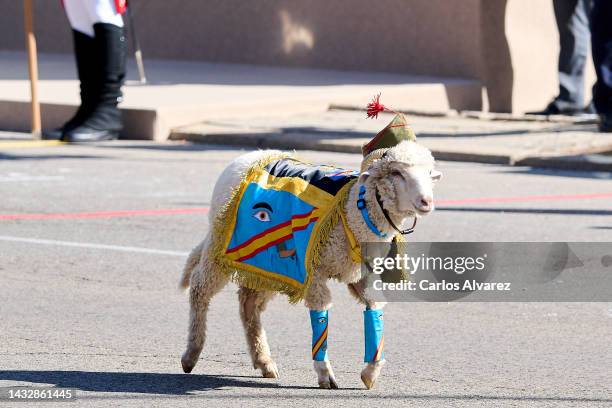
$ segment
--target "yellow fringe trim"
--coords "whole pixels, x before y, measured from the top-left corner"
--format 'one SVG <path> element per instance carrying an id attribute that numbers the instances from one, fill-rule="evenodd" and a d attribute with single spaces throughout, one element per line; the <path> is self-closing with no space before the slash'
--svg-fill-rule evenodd
<path id="1" fill-rule="evenodd" d="M 289 280 L 285 281 L 267 277 L 237 262 L 232 261 L 225 256 L 228 234 L 233 234 L 233 229 L 228 231 L 228 225 L 233 225 L 231 221 L 235 216 L 242 192 L 247 187 L 255 173 L 272 162 L 285 158 L 295 158 L 295 156 L 287 153 L 279 154 L 272 153 L 254 163 L 242 176 L 241 183 L 231 191 L 230 198 L 219 211 L 213 223 L 213 234 L 208 256 L 232 281 L 241 286 L 256 290 L 263 290 L 276 291 L 286 294 L 289 298 L 290 303 L 296 303 L 303 299 L 307 292 L 315 269 L 320 265 L 322 247 L 327 241 L 336 224 L 340 221 L 341 214 L 351 186 L 358 180 L 356 179 L 348 183 L 337 193 L 327 213 L 317 221 L 318 229 L 313 232 L 314 236 L 310 240 L 310 246 L 307 251 L 305 265 L 307 273 L 304 285 L 294 284 Z"/>

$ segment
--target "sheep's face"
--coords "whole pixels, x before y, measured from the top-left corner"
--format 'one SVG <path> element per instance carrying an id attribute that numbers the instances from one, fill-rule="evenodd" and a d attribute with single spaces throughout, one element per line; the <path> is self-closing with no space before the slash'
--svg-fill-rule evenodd
<path id="1" fill-rule="evenodd" d="M 441 178 L 442 174 L 434 168 L 434 158 L 428 149 L 414 142 L 404 141 L 388 151 L 383 158 L 373 163 L 366 173 L 362 173 L 362 181 L 378 189 L 386 209 L 403 218 L 414 215 L 419 216 L 426 216 L 434 210 L 433 192 L 435 184 Z"/>

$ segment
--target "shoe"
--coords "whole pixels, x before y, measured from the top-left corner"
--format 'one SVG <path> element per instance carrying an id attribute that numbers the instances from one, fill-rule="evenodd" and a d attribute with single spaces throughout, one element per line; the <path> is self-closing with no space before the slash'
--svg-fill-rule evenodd
<path id="1" fill-rule="evenodd" d="M 599 130 L 600 132 L 611 133 L 612 131 L 612 114 L 601 114 L 600 117 Z"/>
<path id="2" fill-rule="evenodd" d="M 52 140 L 58 140 L 62 138 L 65 132 L 73 129 L 80 125 L 90 113 L 92 109 L 93 77 L 95 71 L 94 58 L 94 52 L 95 42 L 94 38 L 73 29 L 73 42 L 78 76 L 80 83 L 80 94 L 81 104 L 73 116 L 59 128 L 43 131 L 43 139 Z"/>
<path id="3" fill-rule="evenodd" d="M 95 23 L 94 28 L 95 35 L 94 54 L 94 66 L 92 82 L 91 108 L 82 122 L 77 126 L 64 132 L 62 140 L 69 142 L 90 142 L 116 139 L 122 129 L 121 113 L 117 106 L 122 100 L 121 88 L 125 78 L 126 42 L 123 28 L 108 23 Z"/>
<path id="4" fill-rule="evenodd" d="M 114 140 L 118 139 L 119 134 L 120 130 L 98 129 L 93 128 L 86 126 L 82 125 L 65 133 L 63 140 L 69 142 L 75 143 L 92 142 Z"/>
<path id="5" fill-rule="evenodd" d="M 593 102 L 592 101 L 585 107 L 583 112 L 588 115 L 596 115 L 597 113 L 597 111 Z"/>
<path id="6" fill-rule="evenodd" d="M 526 115 L 539 115 L 543 116 L 558 115 L 575 116 L 579 116 L 585 114 L 585 108 L 565 108 L 561 109 L 557 106 L 556 101 L 551 101 L 553 102 L 549 103 L 545 109 L 541 111 L 526 112 Z"/>

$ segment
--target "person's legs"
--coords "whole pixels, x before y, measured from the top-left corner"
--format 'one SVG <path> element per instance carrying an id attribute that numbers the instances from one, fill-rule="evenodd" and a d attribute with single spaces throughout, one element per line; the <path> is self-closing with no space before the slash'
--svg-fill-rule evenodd
<path id="1" fill-rule="evenodd" d="M 93 110 L 92 104 L 93 84 L 95 67 L 94 63 L 95 51 L 95 45 L 93 25 L 85 3 L 80 0 L 65 0 L 64 3 L 67 16 L 72 29 L 74 52 L 76 63 L 78 77 L 80 84 L 80 96 L 81 102 L 79 107 L 73 116 L 60 127 L 52 130 L 45 130 L 42 136 L 46 139 L 60 139 L 66 131 L 73 129 L 81 124 Z"/>
<path id="2" fill-rule="evenodd" d="M 92 111 L 79 126 L 64 133 L 63 140 L 77 142 L 116 139 L 122 127 L 121 114 L 117 106 L 122 99 L 121 87 L 123 83 L 125 75 L 126 45 L 121 14 L 116 12 L 113 0 L 90 0 L 83 2 L 88 5 L 87 10 L 93 25 L 94 34 L 93 107 Z"/>
<path id="3" fill-rule="evenodd" d="M 591 0 L 553 0 L 553 5 L 557 27 L 559 32 L 560 50 L 558 60 L 558 70 L 559 94 L 544 110 L 530 113 L 547 115 L 556 114 L 578 114 L 584 112 L 584 72 L 589 49 L 589 11 L 591 7 Z"/>
<path id="4" fill-rule="evenodd" d="M 569 109 L 582 109 L 584 105 L 584 72 L 589 49 L 589 39 L 590 33 L 588 8 L 589 0 L 553 0 L 554 8 L 560 39 L 560 50 L 558 64 L 559 94 L 554 102 L 561 111 Z"/>
<path id="5" fill-rule="evenodd" d="M 612 3 L 608 0 L 594 0 L 594 4 L 591 17 L 592 37 L 592 52 L 597 78 L 596 84 L 593 88 L 593 98 L 597 112 L 601 115 L 602 119 L 600 130 L 608 132 L 612 132 L 612 23 Z"/>

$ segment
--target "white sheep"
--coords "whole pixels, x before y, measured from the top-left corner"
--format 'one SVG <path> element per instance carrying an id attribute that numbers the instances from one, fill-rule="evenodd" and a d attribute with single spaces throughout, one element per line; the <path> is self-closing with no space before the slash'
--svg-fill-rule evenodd
<path id="1" fill-rule="evenodd" d="M 390 242 L 395 232 L 376 199 L 376 190 L 380 195 L 382 204 L 393 224 L 400 225 L 409 218 L 427 215 L 433 210 L 433 186 L 442 174 L 434 169 L 434 159 L 428 149 L 412 141 L 403 141 L 383 154 L 376 155 L 376 151 L 365 158 L 358 181 L 351 187 L 344 208 L 345 219 L 357 242 Z M 230 275 L 222 272 L 207 253 L 214 231 L 210 230 L 203 241 L 191 252 L 185 267 L 180 286 L 185 289 L 190 287 L 190 321 L 187 347 L 181 361 L 184 372 L 188 373 L 192 371 L 198 360 L 205 341 L 207 312 L 211 299 L 230 281 Z M 348 285 L 350 292 L 370 310 L 381 310 L 385 305 L 367 298 L 361 275 L 360 264 L 355 262 L 349 253 L 349 246 L 343 225 L 339 221 L 333 228 L 321 252 L 321 262 L 313 273 L 310 286 L 304 298 L 305 306 L 312 310 L 327 311 L 332 305 L 331 294 L 327 284 L 329 279 L 335 279 Z M 279 375 L 278 368 L 271 355 L 265 332 L 261 323 L 261 314 L 276 292 L 251 290 L 240 286 L 239 293 L 240 314 L 254 368 L 260 369 L 264 377 L 276 379 Z M 209 216 L 213 227 L 218 213 L 231 196 L 231 191 L 239 185 L 245 173 L 257 162 L 270 155 L 280 155 L 279 151 L 256 151 L 238 157 L 223 171 L 214 188 Z M 313 361 L 320 388 L 337 388 L 337 384 L 330 362 L 326 361 Z M 379 375 L 384 359 L 366 363 L 360 377 L 367 388 L 371 388 Z M 366 223 L 363 214 L 357 207 L 361 185 L 365 186 L 365 203 L 371 222 L 385 237 L 378 236 Z"/>

